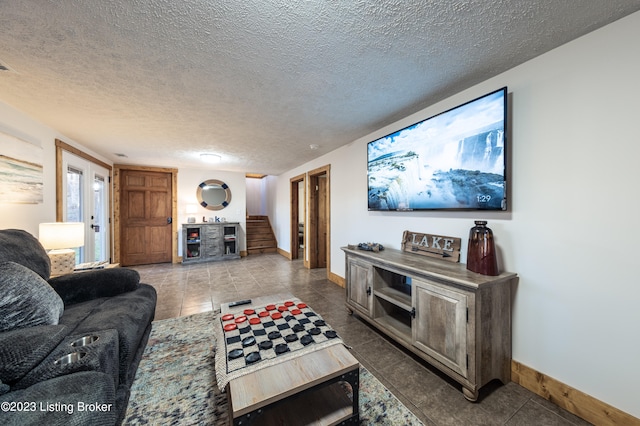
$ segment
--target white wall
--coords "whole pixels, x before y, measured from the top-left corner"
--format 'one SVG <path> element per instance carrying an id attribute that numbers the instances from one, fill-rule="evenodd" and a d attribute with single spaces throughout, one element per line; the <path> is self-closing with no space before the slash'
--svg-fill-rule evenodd
<path id="1" fill-rule="evenodd" d="M 55 153 L 55 139 L 59 139 L 82 150 L 107 164 L 112 164 L 109 160 L 85 148 L 54 130 L 32 119 L 25 114 L 0 101 L 0 132 L 5 133 L 34 144 L 35 149 L 42 148 L 44 186 L 43 191 L 43 202 L 36 204 L 24 204 L 0 203 L 0 229 L 7 229 L 12 228 L 25 230 L 37 237 L 39 222 L 56 222 L 56 189 L 55 172 L 56 168 Z M 0 145 L 0 155 L 3 149 Z"/>
<path id="2" fill-rule="evenodd" d="M 239 237 L 240 241 L 239 250 L 246 250 L 246 179 L 244 173 L 223 171 L 208 169 L 182 168 L 178 170 L 178 223 L 181 224 L 187 223 L 187 216 L 195 216 L 197 222 L 202 222 L 203 216 L 207 219 L 217 216 L 221 218 L 225 218 L 227 222 L 239 222 L 241 230 Z M 199 205 L 197 198 L 197 189 L 199 184 L 204 181 L 211 179 L 215 179 L 223 181 L 229 186 L 232 196 L 229 206 L 221 210 L 209 210 Z M 196 214 L 188 214 L 185 207 L 190 204 L 198 206 Z M 178 254 L 181 255 L 180 244 L 178 250 Z"/>
<path id="3" fill-rule="evenodd" d="M 254 178 L 246 178 L 246 197 L 247 215 L 258 215 L 262 216 L 267 214 L 266 209 L 267 192 L 266 191 L 266 181 L 264 178 L 260 179 Z"/>
<path id="4" fill-rule="evenodd" d="M 340 246 L 371 240 L 399 249 L 403 229 L 463 238 L 462 262 L 466 262 L 466 240 L 474 219 L 487 219 L 494 233 L 504 269 L 518 273 L 520 281 L 515 289 L 513 312 L 513 359 L 640 418 L 637 385 L 640 381 L 640 341 L 638 329 L 640 322 L 640 284 L 635 267 L 640 238 L 637 214 L 640 208 L 637 185 L 640 180 L 640 141 L 638 128 L 640 88 L 640 57 L 636 46 L 640 36 L 640 11 L 526 63 L 278 177 L 271 214 L 280 248 L 289 252 L 289 178 L 320 166 L 331 164 L 331 271 L 344 277 L 344 258 Z M 367 211 L 366 188 L 366 143 L 372 140 L 506 85 L 509 89 L 511 110 L 511 206 L 510 212 L 435 212 L 387 213 Z"/>
<path id="5" fill-rule="evenodd" d="M 43 204 L 22 204 L 0 203 L 0 229 L 16 228 L 25 230 L 37 237 L 39 223 L 56 221 L 55 139 L 59 139 L 108 164 L 112 162 L 31 118 L 25 114 L 0 101 L 0 131 L 27 141 L 43 149 L 43 173 L 44 177 Z M 245 173 L 219 171 L 208 169 L 179 169 L 178 174 L 178 224 L 187 222 L 186 203 L 197 205 L 196 219 L 201 222 L 202 217 L 218 216 L 225 217 L 228 222 L 241 222 L 240 250 L 246 250 L 245 218 L 246 206 L 246 186 Z M 231 206 L 219 211 L 210 211 L 199 206 L 196 197 L 196 191 L 199 184 L 206 179 L 218 179 L 228 183 L 232 192 Z M 0 145 L 0 155 L 2 150 Z"/>

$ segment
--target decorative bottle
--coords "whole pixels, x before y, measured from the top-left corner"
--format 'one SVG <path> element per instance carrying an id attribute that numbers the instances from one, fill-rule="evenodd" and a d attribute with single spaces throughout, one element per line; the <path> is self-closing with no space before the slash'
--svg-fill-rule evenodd
<path id="1" fill-rule="evenodd" d="M 499 275 L 495 245 L 492 230 L 486 226 L 487 221 L 476 220 L 474 227 L 470 229 L 469 237 L 467 259 L 467 269 L 485 275 L 495 276 Z"/>

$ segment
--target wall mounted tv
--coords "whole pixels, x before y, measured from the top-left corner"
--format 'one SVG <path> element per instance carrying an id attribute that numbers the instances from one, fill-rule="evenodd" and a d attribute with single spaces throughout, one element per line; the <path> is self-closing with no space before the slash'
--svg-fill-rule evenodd
<path id="1" fill-rule="evenodd" d="M 507 87 L 500 89 L 368 143 L 367 150 L 368 174 L 368 209 L 374 211 L 453 210 L 506 210 L 506 159 Z"/>

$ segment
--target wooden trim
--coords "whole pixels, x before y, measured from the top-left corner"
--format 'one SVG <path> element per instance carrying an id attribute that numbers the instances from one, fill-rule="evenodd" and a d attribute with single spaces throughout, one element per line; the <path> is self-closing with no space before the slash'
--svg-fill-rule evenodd
<path id="1" fill-rule="evenodd" d="M 55 139 L 55 146 L 60 148 L 66 151 L 76 155 L 84 159 L 99 165 L 111 171 L 113 168 L 112 166 L 86 153 L 81 150 L 74 147 L 58 139 Z"/>
<path id="2" fill-rule="evenodd" d="M 327 276 L 330 280 L 331 276 L 331 180 L 330 171 L 332 166 L 328 165 L 324 167 L 326 169 L 327 189 L 326 210 L 327 224 L 326 228 L 327 234 L 326 248 L 327 264 L 326 268 L 327 272 Z"/>
<path id="3" fill-rule="evenodd" d="M 311 170 L 307 172 L 308 175 L 313 176 L 321 175 L 325 173 L 329 173 L 331 168 L 331 164 L 328 164 Z"/>
<path id="4" fill-rule="evenodd" d="M 178 169 L 169 169 L 172 175 L 172 230 L 173 234 L 172 243 L 172 264 L 181 263 L 182 258 L 178 252 L 179 240 L 180 234 L 178 226 L 177 216 L 178 212 L 178 197 L 177 193 L 178 181 L 177 174 L 178 176 Z"/>
<path id="5" fill-rule="evenodd" d="M 292 260 L 291 255 L 292 254 L 278 247 L 277 249 L 277 253 L 281 255 L 289 260 Z"/>
<path id="6" fill-rule="evenodd" d="M 311 201 L 311 186 L 315 180 L 313 179 L 326 174 L 327 183 L 326 216 L 327 221 L 326 228 L 326 251 L 327 263 L 326 267 L 328 280 L 330 278 L 331 264 L 331 207 L 330 203 L 331 197 L 331 184 L 330 175 L 331 165 L 330 164 L 312 170 L 307 172 L 308 182 L 306 186 L 309 192 L 307 197 L 309 205 L 308 208 L 309 213 L 308 217 L 311 218 L 315 213 L 310 203 Z M 312 268 L 316 268 L 316 260 L 310 252 L 308 265 L 305 258 L 305 266 Z M 313 232 L 309 232 L 309 249 L 315 245 Z M 309 228 L 305 223 L 305 231 L 309 229 Z M 313 224 L 309 223 L 309 227 Z M 309 222 L 312 222 L 310 218 Z"/>
<path id="7" fill-rule="evenodd" d="M 56 155 L 56 221 L 64 221 L 63 212 L 63 177 L 64 173 L 62 155 L 63 157 L 63 151 L 66 151 L 95 164 L 96 164 L 108 170 L 110 179 L 111 179 L 113 167 L 79 149 L 72 146 L 58 139 L 55 139 Z M 109 205 L 111 206 L 113 202 L 113 188 L 112 186 L 109 196 Z M 111 247 L 113 247 L 113 235 L 111 241 Z M 111 214 L 111 209 L 109 209 L 109 214 Z"/>
<path id="8" fill-rule="evenodd" d="M 303 184 L 303 201 L 306 200 L 306 174 L 303 174 L 290 178 L 290 251 L 290 260 L 299 259 L 298 253 L 299 249 L 298 244 L 298 222 L 301 216 L 304 218 L 305 227 L 304 231 L 305 249 L 302 259 L 306 259 L 306 250 L 307 246 L 306 242 L 307 232 L 306 208 L 305 207 L 301 213 L 299 207 L 299 202 L 300 202 L 298 185 L 301 181 Z"/>
<path id="9" fill-rule="evenodd" d="M 334 273 L 330 272 L 329 273 L 329 277 L 328 279 L 332 282 L 338 285 L 343 288 L 347 287 L 346 286 L 346 279 Z"/>
<path id="10" fill-rule="evenodd" d="M 107 220 L 111 225 L 110 245 L 109 250 L 109 256 L 111 263 L 117 263 L 115 260 L 115 241 L 113 221 L 114 187 L 112 182 L 113 168 L 112 166 L 94 157 L 93 156 L 58 139 L 55 139 L 56 154 L 56 221 L 60 222 L 64 221 L 63 210 L 63 178 L 64 174 L 63 165 L 63 151 L 66 151 L 90 162 L 107 169 L 109 182 L 110 186 L 108 203 L 109 207 Z"/>
<path id="11" fill-rule="evenodd" d="M 172 242 L 172 263 L 181 263 L 181 256 L 177 253 L 178 243 L 178 224 L 176 219 L 178 210 L 177 201 L 177 181 L 178 169 L 174 168 L 151 167 L 147 166 L 124 165 L 116 164 L 114 167 L 113 189 L 114 187 L 114 228 L 114 263 L 120 263 L 121 255 L 120 226 L 121 228 L 120 207 L 120 174 L 122 170 L 146 171 L 168 173 L 172 173 L 172 231 L 173 235 Z"/>
<path id="12" fill-rule="evenodd" d="M 512 359 L 511 366 L 511 380 L 545 399 L 587 421 L 593 424 L 602 425 L 640 425 L 639 419 L 612 406 L 533 369 Z"/>
<path id="13" fill-rule="evenodd" d="M 126 170 L 145 171 L 156 172 L 171 173 L 177 175 L 178 172 L 178 168 L 168 168 L 148 166 L 124 165 L 126 164 L 115 164 L 113 167 L 122 170 Z"/>
<path id="14" fill-rule="evenodd" d="M 120 243 L 120 173 L 120 169 L 117 165 L 114 169 L 113 178 L 113 217 L 113 236 L 114 244 L 113 248 L 114 258 L 114 263 L 120 263 L 121 256 Z"/>
<path id="15" fill-rule="evenodd" d="M 63 157 L 63 148 L 58 145 L 58 141 L 56 138 L 56 189 L 55 187 L 56 195 L 56 221 L 59 222 L 63 221 Z"/>

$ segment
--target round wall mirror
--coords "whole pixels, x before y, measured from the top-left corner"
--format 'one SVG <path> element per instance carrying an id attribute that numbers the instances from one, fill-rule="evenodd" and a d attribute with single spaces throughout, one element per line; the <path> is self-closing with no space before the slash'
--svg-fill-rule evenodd
<path id="1" fill-rule="evenodd" d="M 203 181 L 197 188 L 197 199 L 201 206 L 210 210 L 220 210 L 228 206 L 231 200 L 231 192 L 229 187 L 222 181 L 214 179 Z"/>

